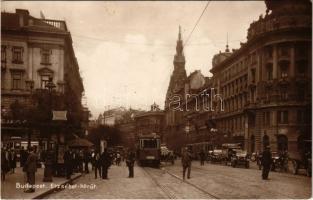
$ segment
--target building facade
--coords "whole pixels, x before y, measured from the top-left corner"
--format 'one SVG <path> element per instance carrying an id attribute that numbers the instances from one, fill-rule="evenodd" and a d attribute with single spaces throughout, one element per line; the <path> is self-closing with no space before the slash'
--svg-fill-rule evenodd
<path id="1" fill-rule="evenodd" d="M 218 142 L 240 142 L 244 148 L 250 152 L 262 151 L 265 146 L 269 145 L 276 151 L 287 150 L 291 153 L 302 149 L 303 140 L 311 140 L 311 121 L 312 57 L 312 34 L 311 5 L 310 1 L 287 1 L 281 2 L 265 1 L 267 7 L 266 16 L 262 16 L 256 21 L 250 24 L 246 43 L 241 43 L 241 47 L 230 52 L 227 45 L 225 52 L 221 52 L 213 57 L 211 73 L 214 75 L 202 86 L 196 96 L 184 102 L 190 102 L 188 106 L 198 104 L 200 108 L 192 112 L 184 110 L 177 115 L 173 122 L 166 121 L 166 134 L 170 136 L 174 131 L 182 137 L 188 133 L 187 141 L 191 143 L 199 142 L 202 140 L 193 138 L 201 138 L 201 129 L 204 134 L 202 141 Z M 206 91 L 214 99 L 208 104 L 212 108 L 204 110 L 198 97 Z M 166 109 L 166 116 L 170 116 L 172 111 Z M 175 95 L 186 93 L 182 89 Z M 171 100 L 172 96 L 166 98 Z M 170 128 L 174 125 L 176 129 Z M 169 88 L 173 88 L 170 83 Z M 189 131 L 193 129 L 197 131 Z"/>
<path id="2" fill-rule="evenodd" d="M 65 21 L 45 19 L 40 19 L 33 17 L 29 14 L 28 10 L 16 9 L 15 13 L 1 12 L 1 112 L 1 117 L 2 145 L 18 148 L 22 146 L 26 147 L 29 143 L 43 149 L 47 149 L 49 143 L 53 144 L 58 143 L 65 143 L 67 139 L 71 138 L 70 133 L 78 134 L 81 130 L 81 122 L 85 119 L 84 112 L 81 101 L 84 89 L 82 80 L 79 72 L 79 68 L 72 44 L 72 39 Z M 52 110 L 60 112 L 66 120 L 54 121 L 51 119 L 57 117 L 55 112 L 53 117 Z"/>

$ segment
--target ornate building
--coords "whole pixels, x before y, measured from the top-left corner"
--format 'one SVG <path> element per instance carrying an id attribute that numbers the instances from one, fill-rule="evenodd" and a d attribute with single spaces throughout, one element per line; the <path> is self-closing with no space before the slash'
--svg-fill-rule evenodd
<path id="1" fill-rule="evenodd" d="M 221 105 L 218 99 L 213 99 L 213 107 L 222 105 L 224 109 L 213 109 L 213 111 L 199 110 L 193 114 L 194 128 L 200 130 L 204 123 L 208 129 L 201 129 L 208 134 L 202 141 L 212 141 L 212 128 L 217 131 L 214 137 L 220 137 L 219 142 L 240 142 L 244 148 L 250 152 L 261 151 L 265 145 L 270 145 L 273 150 L 287 150 L 291 153 L 302 149 L 302 141 L 311 139 L 311 120 L 312 58 L 312 33 L 311 2 L 306 0 L 300 1 L 286 0 L 288 1 L 265 1 L 267 7 L 266 16 L 262 16 L 256 21 L 250 24 L 246 43 L 242 43 L 240 48 L 231 52 L 226 48 L 225 52 L 221 52 L 213 57 L 211 72 L 214 76 L 199 91 L 198 95 L 207 90 L 211 91 L 211 95 L 219 94 L 222 98 Z M 175 120 L 173 124 L 178 125 L 183 121 L 182 127 L 190 127 L 190 115 L 184 114 L 182 120 Z M 190 140 L 194 136 L 190 133 L 189 139 L 190 143 L 199 142 L 200 140 Z M 182 130 L 176 129 L 181 132 L 181 137 L 185 137 Z M 195 131 L 195 135 L 201 135 L 200 131 Z M 171 130 L 169 124 L 168 122 L 166 130 Z M 191 102 L 196 102 L 196 98 L 192 98 Z M 171 131 L 167 131 L 167 135 L 171 135 Z M 168 116 L 171 111 L 167 111 Z M 170 84 L 169 88 L 174 87 Z"/>
<path id="2" fill-rule="evenodd" d="M 80 76 L 78 63 L 73 48 L 71 35 L 66 25 L 65 21 L 45 19 L 38 19 L 29 15 L 28 10 L 16 9 L 16 13 L 1 13 L 1 109 L 1 119 L 2 143 L 17 148 L 31 144 L 43 149 L 46 149 L 50 140 L 52 145 L 55 143 L 63 143 L 72 135 L 68 133 L 83 134 L 82 124 L 85 117 L 88 122 L 88 116 L 83 114 L 89 110 L 84 110 L 81 102 L 84 89 L 82 80 Z M 59 111 L 66 111 L 68 115 L 64 116 L 65 112 L 58 112 L 63 116 L 57 116 L 56 111 L 54 118 L 57 120 L 52 122 L 52 110 Z M 66 121 L 56 121 L 60 118 L 66 118 Z"/>
<path id="3" fill-rule="evenodd" d="M 135 123 L 135 129 L 136 131 L 135 138 L 140 135 L 148 135 L 152 133 L 155 133 L 160 136 L 160 137 L 162 141 L 164 130 L 164 113 L 163 111 L 159 109 L 158 105 L 154 103 L 151 107 L 150 111 L 138 113 L 134 115 Z"/>

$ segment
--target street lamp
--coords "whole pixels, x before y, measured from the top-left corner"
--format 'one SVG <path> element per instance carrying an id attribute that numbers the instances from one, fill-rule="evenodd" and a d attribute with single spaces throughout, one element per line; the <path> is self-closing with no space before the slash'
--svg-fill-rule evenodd
<path id="1" fill-rule="evenodd" d="M 49 133 L 48 137 L 47 146 L 47 152 L 45 158 L 45 162 L 44 177 L 43 181 L 46 182 L 52 182 L 52 177 L 53 171 L 52 169 L 54 157 L 50 147 L 50 138 L 51 134 Z M 44 86 L 48 89 L 49 93 L 49 103 L 51 114 L 52 112 L 52 95 L 53 89 L 57 86 L 53 83 L 52 78 L 53 77 L 49 77 L 49 82 Z M 51 120 L 51 125 L 52 123 L 52 118 Z"/>
<path id="2" fill-rule="evenodd" d="M 26 80 L 26 85 L 29 90 L 30 90 L 30 95 L 32 103 L 33 101 L 33 95 L 34 81 L 30 80 Z M 28 150 L 31 146 L 31 140 L 32 126 L 31 128 L 32 124 L 33 123 L 28 124 L 30 125 L 29 128 L 30 126 L 30 130 L 28 130 Z"/>

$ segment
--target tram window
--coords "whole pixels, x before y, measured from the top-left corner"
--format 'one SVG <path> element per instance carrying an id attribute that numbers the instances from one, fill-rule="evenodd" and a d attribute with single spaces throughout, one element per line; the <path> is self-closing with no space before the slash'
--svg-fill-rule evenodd
<path id="1" fill-rule="evenodd" d="M 143 140 L 143 148 L 157 148 L 157 140 L 153 140 L 147 139 L 148 140 Z"/>

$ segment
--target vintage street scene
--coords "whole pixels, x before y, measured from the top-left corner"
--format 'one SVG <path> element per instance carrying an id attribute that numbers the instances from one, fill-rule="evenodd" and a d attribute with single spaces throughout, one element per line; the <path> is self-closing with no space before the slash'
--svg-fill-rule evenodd
<path id="1" fill-rule="evenodd" d="M 260 1 L 19 1 L 1 1 L 1 199 L 308 199 L 312 197 L 312 2 L 308 0 L 264 0 Z"/>

